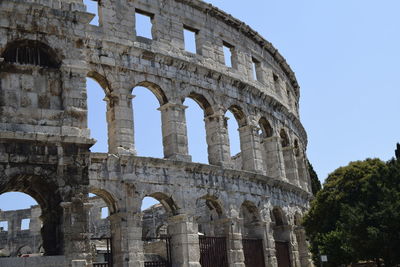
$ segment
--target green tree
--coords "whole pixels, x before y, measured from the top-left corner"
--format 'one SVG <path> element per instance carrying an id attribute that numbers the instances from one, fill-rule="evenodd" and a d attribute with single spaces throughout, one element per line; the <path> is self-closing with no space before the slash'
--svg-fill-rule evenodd
<path id="1" fill-rule="evenodd" d="M 308 169 L 310 176 L 312 191 L 313 195 L 316 195 L 318 191 L 320 191 L 322 187 L 317 174 L 314 170 L 312 164 L 307 160 Z"/>
<path id="2" fill-rule="evenodd" d="M 397 266 L 400 262 L 399 250 L 400 245 L 400 163 L 395 160 L 386 163 L 378 159 L 368 159 L 364 161 L 351 162 L 348 166 L 339 168 L 329 175 L 325 182 L 323 189 L 317 193 L 316 197 L 311 204 L 311 208 L 304 219 L 304 225 L 311 244 L 311 250 L 314 256 L 314 261 L 318 263 L 319 255 L 328 255 L 328 266 L 337 266 L 344 264 L 356 263 L 361 260 L 374 260 L 380 265 L 382 259 L 386 266 Z"/>

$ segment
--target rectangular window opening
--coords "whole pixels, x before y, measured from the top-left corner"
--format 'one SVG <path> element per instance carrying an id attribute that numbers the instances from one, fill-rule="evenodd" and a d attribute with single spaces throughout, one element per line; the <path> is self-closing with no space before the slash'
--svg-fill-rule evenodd
<path id="1" fill-rule="evenodd" d="M 95 17 L 91 20 L 89 24 L 96 26 L 98 26 L 100 25 L 99 12 L 99 2 L 96 0 L 83 0 L 83 1 L 87 8 L 87 12 L 94 14 L 95 14 Z"/>
<path id="2" fill-rule="evenodd" d="M 232 68 L 233 67 L 232 62 L 233 51 L 234 47 L 231 45 L 225 42 L 223 44 L 223 50 L 225 62 L 225 65 L 230 68 Z"/>
<path id="3" fill-rule="evenodd" d="M 8 231 L 8 222 L 6 221 L 0 221 L 0 232 L 7 231 Z"/>
<path id="4" fill-rule="evenodd" d="M 198 31 L 194 29 L 184 26 L 184 44 L 185 50 L 194 54 L 196 54 L 197 53 L 196 38 Z"/>
<path id="5" fill-rule="evenodd" d="M 109 215 L 109 211 L 108 207 L 102 207 L 101 210 L 101 219 L 104 219 L 108 217 Z"/>
<path id="6" fill-rule="evenodd" d="M 259 81 L 260 79 L 259 73 L 260 69 L 260 63 L 257 59 L 253 58 L 252 59 L 252 67 L 253 75 L 253 79 Z"/>
<path id="7" fill-rule="evenodd" d="M 144 11 L 138 10 L 136 9 L 135 13 L 135 17 L 136 35 L 140 37 L 143 37 L 149 39 L 153 39 L 152 31 L 153 23 L 153 19 L 154 15 L 146 12 Z"/>
<path id="8" fill-rule="evenodd" d="M 30 224 L 30 220 L 29 218 L 27 219 L 22 219 L 21 222 L 21 230 L 28 230 L 30 229 L 29 224 Z"/>

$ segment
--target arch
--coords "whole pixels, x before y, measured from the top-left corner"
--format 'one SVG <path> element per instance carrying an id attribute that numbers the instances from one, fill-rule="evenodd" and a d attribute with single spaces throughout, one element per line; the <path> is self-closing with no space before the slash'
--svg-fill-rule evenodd
<path id="1" fill-rule="evenodd" d="M 90 186 L 89 188 L 89 192 L 97 195 L 103 199 L 109 209 L 111 215 L 117 212 L 118 210 L 116 199 L 112 194 L 105 190 Z"/>
<path id="2" fill-rule="evenodd" d="M 164 104 L 168 103 L 168 100 L 166 95 L 159 85 L 149 81 L 144 81 L 140 82 L 133 87 L 132 90 L 137 87 L 140 86 L 144 87 L 150 90 L 156 97 L 159 102 L 160 106 L 164 105 Z"/>
<path id="3" fill-rule="evenodd" d="M 296 212 L 294 216 L 294 225 L 297 226 L 301 226 L 302 219 L 302 215 L 298 212 Z"/>
<path id="4" fill-rule="evenodd" d="M 283 129 L 280 130 L 281 143 L 282 147 L 286 147 L 290 145 L 290 142 L 287 134 L 285 130 Z"/>
<path id="5" fill-rule="evenodd" d="M 61 60 L 60 60 L 54 50 L 46 44 L 42 42 L 34 40 L 28 40 L 18 40 L 10 42 L 6 47 L 4 52 L 3 52 L 2 56 L 7 63 L 11 63 L 34 65 L 42 67 L 53 68 L 59 68 L 61 64 Z"/>
<path id="6" fill-rule="evenodd" d="M 241 216 L 246 215 L 246 216 L 241 218 L 246 219 L 251 219 L 247 222 L 252 223 L 261 221 L 261 216 L 257 207 L 254 203 L 248 200 L 246 200 L 242 203 L 241 208 Z"/>
<path id="7" fill-rule="evenodd" d="M 259 123 L 262 133 L 262 137 L 264 138 L 268 138 L 273 136 L 273 129 L 271 125 L 265 117 L 261 117 L 259 121 Z"/>
<path id="8" fill-rule="evenodd" d="M 272 220 L 275 224 L 275 226 L 283 226 L 288 224 L 287 219 L 283 211 L 280 207 L 274 207 L 272 210 L 272 215 L 271 213 Z"/>
<path id="9" fill-rule="evenodd" d="M 14 175 L 10 176 L 8 182 L 0 188 L 0 194 L 8 192 L 19 192 L 24 193 L 32 197 L 39 205 L 42 211 L 40 218 L 43 224 L 41 230 L 41 234 L 45 251 L 45 255 L 62 255 L 64 246 L 63 234 L 62 230 L 64 210 L 59 204 L 66 199 L 61 197 L 61 193 L 53 178 L 48 176 L 44 170 L 39 169 L 33 170 L 28 168 L 20 167 L 15 169 Z M 28 172 L 33 172 L 37 171 L 38 175 L 31 174 Z M 64 196 L 68 199 L 69 196 Z"/>
<path id="10" fill-rule="evenodd" d="M 297 139 L 295 139 L 294 142 L 294 148 L 295 156 L 298 157 L 300 156 L 300 149 L 299 144 Z"/>
<path id="11" fill-rule="evenodd" d="M 195 210 L 196 218 L 196 222 L 198 225 L 198 232 L 203 235 L 212 237 L 213 236 L 217 237 L 221 237 L 225 236 L 225 227 L 222 219 L 226 217 L 226 213 L 220 200 L 215 196 L 206 194 L 206 195 L 201 197 L 196 200 L 196 212 Z"/>
<path id="12" fill-rule="evenodd" d="M 178 213 L 178 209 L 179 209 L 172 197 L 173 196 L 168 196 L 165 194 L 161 192 L 156 192 L 154 193 L 153 193 L 145 195 L 145 197 L 151 197 L 155 199 L 161 203 L 167 212 L 174 214 L 172 215 L 177 215 Z"/>
<path id="13" fill-rule="evenodd" d="M 202 95 L 195 92 L 191 92 L 187 97 L 193 100 L 202 108 L 204 112 L 204 116 L 209 116 L 213 114 L 214 114 L 213 108 L 212 107 L 209 101 Z M 183 100 L 182 103 L 184 100 L 183 98 Z"/>
<path id="14" fill-rule="evenodd" d="M 108 96 L 111 92 L 111 87 L 107 79 L 102 75 L 95 71 L 89 71 L 86 76 L 94 80 L 101 86 L 104 91 L 105 95 Z"/>
<path id="15" fill-rule="evenodd" d="M 16 168 L 20 173 L 14 175 L 10 177 L 8 181 L 0 190 L 0 194 L 11 192 L 17 192 L 24 193 L 28 195 L 34 199 L 39 205 L 42 210 L 50 208 L 55 205 L 50 205 L 50 203 L 60 203 L 62 200 L 61 196 L 60 196 L 54 192 L 58 192 L 58 188 L 56 184 L 50 182 L 50 178 L 45 175 L 43 176 L 37 175 L 25 174 L 21 168 Z"/>
<path id="16" fill-rule="evenodd" d="M 242 127 L 246 125 L 247 123 L 245 113 L 244 113 L 242 108 L 237 105 L 233 105 L 228 108 L 228 109 L 234 116 L 238 123 L 239 127 Z"/>
<path id="17" fill-rule="evenodd" d="M 218 218 L 222 218 L 226 216 L 225 209 L 224 211 L 223 206 L 220 200 L 216 197 L 212 195 L 204 195 L 196 200 L 196 206 L 203 200 L 205 201 L 205 205 L 209 208 L 210 211 L 215 211 L 215 212 L 218 216 Z"/>

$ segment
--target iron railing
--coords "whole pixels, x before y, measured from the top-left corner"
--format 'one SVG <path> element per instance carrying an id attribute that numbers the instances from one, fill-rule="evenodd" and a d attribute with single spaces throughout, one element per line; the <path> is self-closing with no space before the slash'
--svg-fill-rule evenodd
<path id="1" fill-rule="evenodd" d="M 199 236 L 200 254 L 200 262 L 202 267 L 228 267 L 228 259 L 227 254 L 226 237 L 215 237 Z"/>
<path id="2" fill-rule="evenodd" d="M 265 263 L 262 239 L 251 239 L 243 238 L 242 240 L 244 256 L 245 258 L 245 266 L 248 267 L 265 267 Z"/>

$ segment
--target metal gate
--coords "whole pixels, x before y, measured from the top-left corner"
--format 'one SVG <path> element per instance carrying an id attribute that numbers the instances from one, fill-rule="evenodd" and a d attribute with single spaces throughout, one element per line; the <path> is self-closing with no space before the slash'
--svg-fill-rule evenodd
<path id="1" fill-rule="evenodd" d="M 243 249 L 245 260 L 245 266 L 248 267 L 265 267 L 264 252 L 262 239 L 242 239 Z"/>
<path id="2" fill-rule="evenodd" d="M 290 267 L 291 265 L 290 261 L 289 244 L 288 242 L 282 242 L 276 241 L 275 243 L 277 262 L 278 260 L 278 267 Z"/>
<path id="3" fill-rule="evenodd" d="M 200 263 L 202 267 L 228 267 L 228 259 L 227 254 L 226 237 L 213 237 L 199 236 L 200 254 Z"/>
<path id="4" fill-rule="evenodd" d="M 159 242 L 161 242 L 165 244 L 165 250 L 163 254 L 165 255 L 163 255 L 165 259 L 153 260 L 145 261 L 144 264 L 145 267 L 171 267 L 172 263 L 171 262 L 171 238 L 169 237 L 161 237 L 157 238 L 147 238 L 142 240 L 149 243 L 148 244 Z"/>
<path id="5" fill-rule="evenodd" d="M 112 239 L 109 237 L 105 237 L 101 238 L 91 238 L 91 240 L 96 242 L 96 256 L 98 261 L 93 262 L 93 267 L 113 267 L 112 243 Z M 98 256 L 98 254 L 101 258 L 100 260 Z"/>

